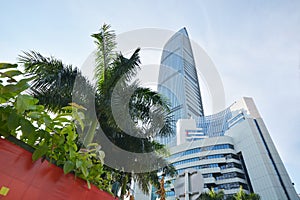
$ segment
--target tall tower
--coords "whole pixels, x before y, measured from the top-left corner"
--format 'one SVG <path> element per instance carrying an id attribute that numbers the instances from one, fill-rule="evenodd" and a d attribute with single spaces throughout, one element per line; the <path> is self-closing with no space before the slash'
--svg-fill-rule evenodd
<path id="1" fill-rule="evenodd" d="M 170 38 L 166 44 L 165 44 L 161 58 L 161 64 L 159 73 L 158 86 L 158 92 L 164 96 L 169 102 L 172 110 L 174 110 L 173 114 L 174 118 L 174 133 L 175 131 L 176 123 L 178 119 L 182 119 L 197 118 L 204 115 L 203 107 L 197 73 L 193 54 L 189 37 L 186 28 L 182 28 Z M 176 145 L 176 136 L 168 138 L 161 142 L 170 146 Z"/>

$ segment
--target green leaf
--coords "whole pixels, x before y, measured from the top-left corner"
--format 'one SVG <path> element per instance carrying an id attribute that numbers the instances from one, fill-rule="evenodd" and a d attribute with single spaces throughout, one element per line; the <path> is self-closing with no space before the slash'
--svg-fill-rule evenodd
<path id="1" fill-rule="evenodd" d="M 36 132 L 33 133 L 26 136 L 27 140 L 26 143 L 30 145 L 30 146 L 34 146 L 34 144 L 38 141 L 36 140 L 40 137 L 39 136 Z"/>
<path id="2" fill-rule="evenodd" d="M 80 168 L 82 166 L 83 162 L 80 160 L 76 160 L 76 168 Z"/>
<path id="3" fill-rule="evenodd" d="M 27 137 L 30 134 L 35 134 L 35 129 L 36 129 L 32 124 L 31 122 L 24 118 L 23 117 L 20 121 L 21 126 L 21 130 L 23 134 L 23 136 Z"/>
<path id="4" fill-rule="evenodd" d="M 49 127 L 51 126 L 52 120 L 50 116 L 47 115 L 43 117 L 43 121 L 44 120 L 46 126 Z"/>
<path id="5" fill-rule="evenodd" d="M 38 147 L 34 152 L 32 155 L 32 160 L 34 161 L 38 160 L 38 159 L 46 154 L 48 150 L 48 146 L 45 142 L 43 145 Z"/>
<path id="6" fill-rule="evenodd" d="M 88 178 L 89 173 L 87 167 L 82 165 L 80 168 L 82 173 L 86 179 L 87 176 Z"/>
<path id="7" fill-rule="evenodd" d="M 7 120 L 7 125 L 10 130 L 15 130 L 19 125 L 19 121 L 20 117 L 18 116 L 16 112 L 11 112 Z M 15 111 L 14 109 L 13 111 Z"/>
<path id="8" fill-rule="evenodd" d="M 74 141 L 76 139 L 77 135 L 74 130 L 73 130 L 71 125 L 67 125 L 69 126 L 64 127 L 61 132 L 63 134 L 67 134 L 67 140 L 70 141 Z"/>
<path id="9" fill-rule="evenodd" d="M 84 124 L 82 119 L 84 119 L 84 114 L 81 112 L 73 112 L 73 116 L 78 123 L 80 124 L 81 130 L 82 132 L 84 129 Z"/>
<path id="10" fill-rule="evenodd" d="M 46 141 L 50 141 L 48 140 L 52 137 L 49 132 L 48 132 L 44 130 L 40 129 L 35 132 L 37 136 L 38 135 L 41 139 L 42 138 Z"/>
<path id="11" fill-rule="evenodd" d="M 4 63 L 0 63 L 0 69 L 16 68 L 17 68 L 18 65 L 16 64 Z"/>
<path id="12" fill-rule="evenodd" d="M 62 145 L 65 141 L 65 137 L 63 136 L 57 135 L 59 134 L 54 134 L 53 137 L 53 143 L 59 146 L 60 145 Z"/>
<path id="13" fill-rule="evenodd" d="M 7 100 L 10 98 L 4 98 L 1 94 L 0 99 L 0 104 L 7 102 Z"/>
<path id="14" fill-rule="evenodd" d="M 5 94 L 9 94 L 13 96 L 14 96 L 22 92 L 30 87 L 30 84 L 29 86 L 28 82 L 33 79 L 31 78 L 26 78 L 28 79 L 24 79 L 20 80 L 17 84 L 11 84 L 5 85 L 5 86 L 1 88 L 0 94 L 4 95 Z"/>
<path id="15" fill-rule="evenodd" d="M 104 164 L 105 152 L 103 151 L 99 151 L 98 154 L 97 158 L 101 161 L 102 164 Z"/>
<path id="16" fill-rule="evenodd" d="M 39 101 L 33 97 L 29 95 L 18 95 L 17 99 L 16 100 L 16 108 L 18 112 L 22 114 L 26 110 L 32 109 L 34 105 Z"/>
<path id="17" fill-rule="evenodd" d="M 71 147 L 70 146 L 69 151 L 70 158 L 74 158 L 76 155 L 76 151 Z"/>
<path id="18" fill-rule="evenodd" d="M 3 72 L 2 72 L 0 77 L 6 77 L 11 78 L 15 76 L 17 76 L 23 74 L 21 71 L 17 70 L 11 70 Z"/>
<path id="19" fill-rule="evenodd" d="M 4 94 L 11 94 L 9 95 L 14 96 L 18 94 L 23 91 L 29 87 L 29 84 L 27 88 L 24 87 L 24 90 L 23 87 L 20 87 L 16 84 L 7 84 L 9 85 L 5 85 L 2 89 L 1 87 L 1 92 L 2 96 Z"/>
<path id="20" fill-rule="evenodd" d="M 75 166 L 73 162 L 71 161 L 66 161 L 63 167 L 64 174 L 66 174 L 72 171 L 73 170 Z"/>
<path id="21" fill-rule="evenodd" d="M 28 113 L 28 117 L 30 117 L 32 119 L 40 119 L 41 118 L 41 114 L 42 113 L 33 111 Z"/>

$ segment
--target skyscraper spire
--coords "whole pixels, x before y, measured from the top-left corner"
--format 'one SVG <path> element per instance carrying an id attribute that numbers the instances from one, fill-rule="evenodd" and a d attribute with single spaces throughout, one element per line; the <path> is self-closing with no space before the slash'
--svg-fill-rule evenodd
<path id="1" fill-rule="evenodd" d="M 171 107 L 174 111 L 174 128 L 178 119 L 182 119 L 197 118 L 204 115 L 202 102 L 196 67 L 195 64 L 193 53 L 189 37 L 186 28 L 182 28 L 170 38 L 166 44 L 165 44 L 161 58 L 161 64 L 159 73 L 158 86 L 158 92 L 164 96 L 169 100 Z M 172 146 L 176 144 L 176 137 L 168 140 L 162 143 Z"/>

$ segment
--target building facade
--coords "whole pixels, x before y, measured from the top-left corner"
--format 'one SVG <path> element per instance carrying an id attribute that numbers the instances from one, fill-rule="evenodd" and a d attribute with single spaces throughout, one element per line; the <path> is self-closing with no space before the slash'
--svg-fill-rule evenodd
<path id="1" fill-rule="evenodd" d="M 158 92 L 169 100 L 173 112 L 176 135 L 168 138 L 157 138 L 159 142 L 167 145 L 170 149 L 171 156 L 167 158 L 169 162 L 173 164 L 177 170 L 179 174 L 190 168 L 198 170 L 202 173 L 204 180 L 204 192 L 211 188 L 217 191 L 223 190 L 226 196 L 232 195 L 239 191 L 240 185 L 248 193 L 253 192 L 259 194 L 262 200 L 295 200 L 299 199 L 294 187 L 267 129 L 252 99 L 250 98 L 243 98 L 239 101 L 234 103 L 226 109 L 218 113 L 208 116 L 204 116 L 201 96 L 195 63 L 189 38 L 186 29 L 183 28 L 171 37 L 164 47 L 160 65 Z M 175 200 L 174 183 L 175 179 L 169 179 L 165 186 L 167 193 L 167 200 Z M 143 195 L 137 186 L 135 191 L 139 200 L 154 200 L 158 199 L 154 188 L 149 196 Z"/>
<path id="2" fill-rule="evenodd" d="M 197 118 L 204 115 L 201 96 L 196 68 L 192 49 L 189 37 L 187 32 L 185 28 L 182 28 L 170 38 L 163 48 L 163 52 L 161 58 L 161 62 L 158 81 L 158 92 L 164 96 L 168 100 L 173 111 L 174 123 L 174 132 L 175 130 L 175 125 L 178 119 L 182 119 Z M 168 138 L 162 139 L 162 143 L 166 144 L 169 146 L 174 146 L 176 143 L 176 136 Z"/>
<path id="3" fill-rule="evenodd" d="M 223 111 L 217 114 L 196 119 L 182 119 L 177 122 L 177 146 L 170 148 L 171 155 L 168 159 L 176 168 L 179 174 L 190 168 L 199 170 L 202 174 L 204 179 L 204 191 L 213 188 L 217 191 L 222 189 L 226 195 L 234 195 L 238 190 L 241 185 L 246 193 L 254 192 L 260 195 L 262 200 L 297 200 L 298 196 L 284 166 L 274 145 L 266 127 L 252 99 L 250 98 L 243 98 Z M 168 200 L 175 199 L 175 195 L 172 183 L 175 182 L 171 180 L 171 184 L 166 185 Z"/>

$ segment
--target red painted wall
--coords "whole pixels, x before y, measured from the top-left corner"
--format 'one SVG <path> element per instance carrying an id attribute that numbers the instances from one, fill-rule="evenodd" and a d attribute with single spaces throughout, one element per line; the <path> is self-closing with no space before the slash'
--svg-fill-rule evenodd
<path id="1" fill-rule="evenodd" d="M 92 184 L 89 190 L 86 183 L 83 179 L 76 178 L 71 174 L 64 175 L 63 170 L 55 165 L 51 164 L 46 160 L 42 163 L 40 159 L 34 163 L 31 158 L 32 154 L 20 147 L 6 140 L 0 138 L 0 190 L 2 186 L 4 186 L 10 189 L 6 196 L 0 195 L 0 199 L 11 200 L 52 200 L 56 199 L 65 200 L 113 200 L 114 198 L 109 194 L 100 190 Z"/>

